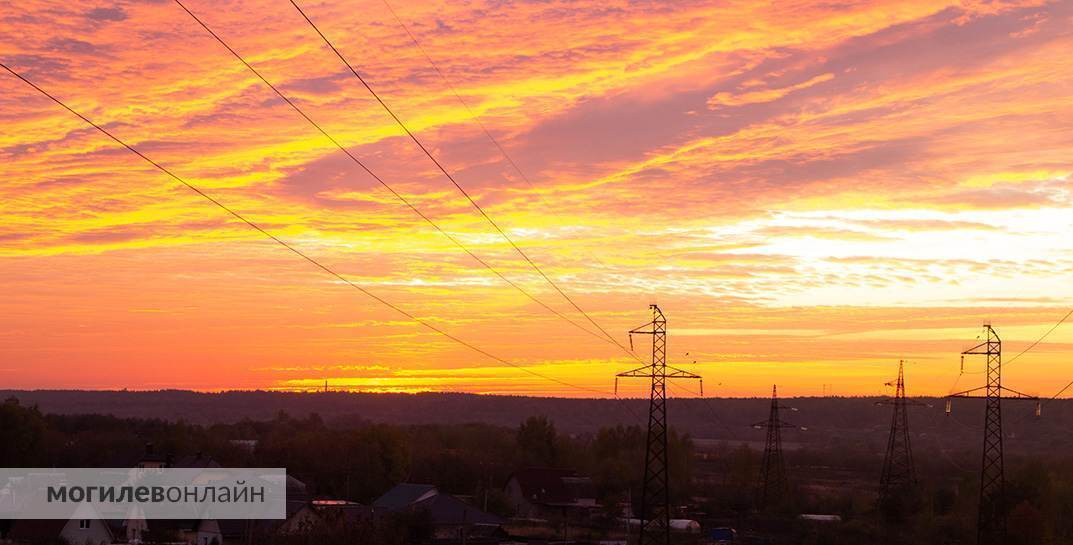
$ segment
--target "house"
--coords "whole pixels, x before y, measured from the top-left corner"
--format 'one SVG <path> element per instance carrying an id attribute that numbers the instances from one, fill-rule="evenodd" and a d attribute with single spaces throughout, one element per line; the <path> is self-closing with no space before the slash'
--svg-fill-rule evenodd
<path id="1" fill-rule="evenodd" d="M 580 475 L 575 470 L 544 468 L 526 468 L 516 472 L 508 479 L 505 490 L 509 503 L 518 517 L 540 519 L 580 516 L 585 516 L 598 507 L 594 486 L 590 477 Z"/>
<path id="2" fill-rule="evenodd" d="M 448 542 L 476 543 L 480 537 L 497 541 L 501 537 L 505 537 L 502 527 L 504 520 L 499 517 L 476 508 L 449 494 L 437 494 L 417 502 L 408 508 L 415 512 L 427 512 L 432 526 L 432 539 Z"/>
<path id="3" fill-rule="evenodd" d="M 497 543 L 507 535 L 501 528 L 505 521 L 499 517 L 481 510 L 452 495 L 440 492 L 435 486 L 407 483 L 401 483 L 384 494 L 373 503 L 374 508 L 389 513 L 415 513 L 427 515 L 432 531 L 432 541 L 439 543 Z"/>
<path id="4" fill-rule="evenodd" d="M 193 545 L 226 545 L 247 543 L 251 534 L 266 534 L 273 531 L 278 521 L 260 520 L 205 519 L 201 520 L 190 519 L 178 520 L 152 519 L 148 520 L 131 515 L 126 520 L 110 521 L 113 533 L 125 542 L 135 543 L 146 540 Z M 223 475 L 217 470 L 223 467 L 211 457 L 200 452 L 179 457 L 155 455 L 152 446 L 148 445 L 139 467 L 198 469 L 203 471 L 194 483 L 204 484 L 219 479 Z M 288 516 L 306 503 L 308 495 L 307 486 L 298 479 L 288 476 L 286 483 L 288 500 L 295 498 L 299 502 L 287 501 Z M 160 465 L 146 465 L 153 462 Z"/>
<path id="5" fill-rule="evenodd" d="M 282 534 L 295 535 L 324 534 L 338 532 L 346 532 L 367 524 L 373 519 L 373 508 L 353 502 L 341 500 L 313 500 L 294 511 L 279 528 L 278 532 Z"/>
<path id="6" fill-rule="evenodd" d="M 111 545 L 115 540 L 108 523 L 101 517 L 99 512 L 90 504 L 83 503 L 76 506 L 70 519 L 16 519 L 11 521 L 6 533 L 7 542 L 18 544 L 62 543 L 72 545 Z"/>

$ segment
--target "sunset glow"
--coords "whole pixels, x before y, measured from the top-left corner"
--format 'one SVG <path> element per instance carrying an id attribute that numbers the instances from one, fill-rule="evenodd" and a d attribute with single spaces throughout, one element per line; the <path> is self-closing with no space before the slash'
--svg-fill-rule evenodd
<path id="1" fill-rule="evenodd" d="M 968 360 L 962 377 L 957 353 L 973 344 L 983 322 L 995 324 L 1009 359 L 1050 328 L 1073 304 L 1073 2 L 869 1 L 818 4 L 785 2 L 392 2 L 392 6 L 469 107 L 462 106 L 381 0 L 352 5 L 306 0 L 302 7 L 483 208 L 575 301 L 622 344 L 657 302 L 669 318 L 669 363 L 703 375 L 708 396 L 764 396 L 777 380 L 781 395 L 879 394 L 905 358 L 909 395 L 940 394 L 981 383 L 982 361 Z M 614 374 L 639 365 L 616 346 L 580 331 L 501 281 L 404 206 L 291 109 L 172 1 L 100 2 L 31 0 L 3 7 L 0 60 L 198 187 L 381 298 L 519 367 L 489 359 L 406 319 L 295 256 L 123 149 L 6 72 L 0 71 L 0 361 L 2 388 L 159 389 L 340 388 L 375 391 L 447 391 L 574 396 L 611 395 Z M 588 322 L 515 253 L 409 139 L 287 1 L 183 2 L 335 138 L 449 233 L 537 298 L 590 330 Z M 1073 378 L 1073 322 L 1004 370 L 1019 390 L 1048 397 Z M 485 136 L 481 123 L 517 162 L 528 184 Z M 620 385 L 622 395 L 643 395 L 637 381 Z M 525 369 L 601 393 L 544 380 Z M 633 340 L 643 360 L 646 337 Z"/>

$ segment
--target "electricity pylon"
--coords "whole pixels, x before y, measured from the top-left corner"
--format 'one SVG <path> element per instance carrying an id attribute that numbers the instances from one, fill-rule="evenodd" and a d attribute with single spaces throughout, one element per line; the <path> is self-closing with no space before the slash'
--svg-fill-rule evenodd
<path id="1" fill-rule="evenodd" d="M 616 393 L 618 378 L 650 378 L 651 384 L 646 453 L 640 510 L 640 545 L 655 544 L 670 545 L 670 501 L 668 477 L 668 438 L 666 400 L 666 383 L 668 379 L 701 379 L 698 375 L 666 366 L 666 319 L 657 305 L 653 304 L 650 308 L 653 316 L 651 322 L 630 331 L 630 343 L 632 349 L 632 334 L 652 335 L 652 362 L 648 365 L 618 374 L 616 378 Z"/>
<path id="2" fill-rule="evenodd" d="M 899 517 L 903 508 L 911 507 L 907 503 L 912 501 L 917 483 L 909 433 L 908 412 L 908 405 L 920 405 L 920 403 L 907 400 L 905 392 L 904 373 L 904 360 L 899 362 L 897 380 L 885 383 L 889 386 L 895 386 L 895 397 L 891 400 L 878 402 L 878 404 L 893 404 L 893 412 L 887 450 L 880 480 L 879 506 L 882 511 Z"/>
<path id="3" fill-rule="evenodd" d="M 1001 404 L 1004 392 L 1009 392 L 1005 399 L 1030 400 L 1039 399 L 1005 387 L 1001 383 L 1001 340 L 990 324 L 984 324 L 985 340 L 962 353 L 962 366 L 966 355 L 985 355 L 987 363 L 987 385 L 952 394 L 948 398 L 985 398 L 985 420 L 981 470 L 981 479 L 977 531 L 977 545 L 1002 544 L 1006 542 L 1006 517 Z M 983 389 L 984 395 L 978 394 Z M 949 415 L 949 403 L 947 409 Z"/>
<path id="4" fill-rule="evenodd" d="M 773 385 L 769 416 L 767 420 L 753 424 L 754 429 L 766 429 L 767 436 L 756 494 L 757 507 L 761 512 L 767 509 L 770 501 L 787 490 L 788 485 L 782 451 L 781 436 L 781 429 L 798 427 L 792 424 L 782 421 L 779 414 L 780 408 L 786 408 L 778 404 L 777 387 Z"/>

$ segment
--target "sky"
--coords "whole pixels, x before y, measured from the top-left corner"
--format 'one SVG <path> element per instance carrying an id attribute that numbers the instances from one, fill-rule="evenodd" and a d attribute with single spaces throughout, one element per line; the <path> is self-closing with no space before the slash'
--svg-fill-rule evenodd
<path id="1" fill-rule="evenodd" d="M 643 365 L 652 339 L 635 336 L 631 357 L 627 331 L 650 320 L 649 304 L 658 304 L 668 318 L 668 363 L 703 376 L 706 396 L 765 396 L 775 382 L 783 395 L 877 395 L 904 358 L 909 395 L 941 395 L 983 384 L 981 359 L 958 360 L 990 322 L 1002 337 L 1007 360 L 1041 336 L 1073 307 L 1073 2 L 897 1 L 778 2 L 510 1 L 300 0 L 299 5 L 474 200 L 561 290 L 613 339 L 605 337 L 507 243 L 407 136 L 287 0 L 184 1 L 185 5 L 337 141 L 428 218 L 519 288 L 515 289 L 415 214 L 291 108 L 171 0 L 110 2 L 29 0 L 2 7 L 0 60 L 209 195 L 376 296 L 486 353 L 478 353 L 411 320 L 303 260 L 127 151 L 5 71 L 0 78 L 0 388 L 308 390 L 323 387 L 371 391 L 438 391 L 567 396 L 613 395 L 614 374 Z M 1005 385 L 1047 397 L 1073 379 L 1073 319 L 1004 370 Z M 643 380 L 620 382 L 620 396 L 648 395 Z M 670 395 L 694 396 L 699 384 L 681 380 Z"/>

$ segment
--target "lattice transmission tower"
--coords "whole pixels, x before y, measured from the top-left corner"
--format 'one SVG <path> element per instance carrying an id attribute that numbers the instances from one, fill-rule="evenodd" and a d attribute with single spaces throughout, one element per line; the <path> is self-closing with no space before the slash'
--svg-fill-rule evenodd
<path id="1" fill-rule="evenodd" d="M 798 426 L 782 421 L 780 415 L 780 409 L 787 408 L 779 404 L 776 385 L 773 385 L 769 416 L 767 420 L 753 424 L 753 429 L 766 429 L 766 442 L 756 494 L 756 503 L 758 510 L 763 511 L 767 510 L 773 500 L 782 496 L 788 489 L 788 482 L 782 450 L 781 435 L 781 430 L 785 428 L 794 428 Z"/>
<path id="2" fill-rule="evenodd" d="M 1034 400 L 1038 398 L 1004 387 L 1001 380 L 1001 340 L 990 324 L 984 324 L 984 341 L 962 353 L 962 367 L 965 355 L 986 355 L 987 385 L 952 394 L 950 398 L 981 398 L 985 400 L 984 434 L 980 481 L 980 492 L 977 531 L 977 541 L 979 545 L 1004 544 L 1006 540 L 1007 507 L 1005 501 L 1002 416 L 1001 407 L 1003 399 Z M 951 411 L 948 401 L 947 414 Z"/>
<path id="3" fill-rule="evenodd" d="M 652 312 L 652 321 L 630 331 L 630 343 L 632 349 L 632 334 L 652 335 L 651 364 L 618 374 L 616 378 L 616 391 L 619 378 L 649 378 L 651 383 L 646 452 L 639 517 L 640 521 L 639 544 L 670 544 L 670 499 L 668 465 L 668 439 L 666 393 L 667 379 L 701 379 L 698 375 L 671 367 L 666 364 L 666 338 L 667 332 L 666 319 L 657 305 L 653 304 L 650 308 Z"/>
<path id="4" fill-rule="evenodd" d="M 906 509 L 910 509 L 916 490 L 917 482 L 909 432 L 908 406 L 921 404 L 908 400 L 905 393 L 904 360 L 899 361 L 897 379 L 885 384 L 895 387 L 895 395 L 893 399 L 878 403 L 893 405 L 893 411 L 887 449 L 880 481 L 879 508 L 886 514 L 900 517 Z"/>

